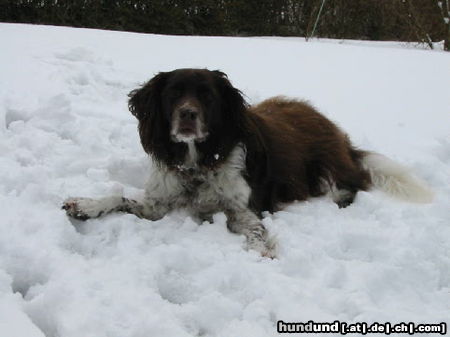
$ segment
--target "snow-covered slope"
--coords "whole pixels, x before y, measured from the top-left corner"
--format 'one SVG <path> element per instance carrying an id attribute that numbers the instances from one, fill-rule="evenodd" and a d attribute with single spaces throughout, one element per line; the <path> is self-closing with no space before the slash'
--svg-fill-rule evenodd
<path id="1" fill-rule="evenodd" d="M 0 24 L 0 253 L 0 337 L 49 337 L 228 336 L 259 337 L 276 335 L 276 320 L 291 321 L 406 322 L 450 322 L 450 53 L 325 42 L 306 43 L 298 39 L 251 38 L 176 37 L 25 25 Z M 234 85 L 244 91 L 252 103 L 278 93 L 308 99 L 349 133 L 357 146 L 380 152 L 410 167 L 437 192 L 434 203 L 426 205 L 409 204 L 394 200 L 379 192 L 360 193 L 353 205 L 340 211 L 327 197 L 289 205 L 284 211 L 266 215 L 263 222 L 278 238 L 280 245 L 279 259 L 269 260 L 242 249 L 244 238 L 227 232 L 224 214 L 217 214 L 214 223 L 201 225 L 181 210 L 153 223 L 120 213 L 83 223 L 69 220 L 60 208 L 62 200 L 70 196 L 141 195 L 149 163 L 140 146 L 134 119 L 126 108 L 127 93 L 158 72 L 181 67 L 204 67 L 226 71 Z"/>

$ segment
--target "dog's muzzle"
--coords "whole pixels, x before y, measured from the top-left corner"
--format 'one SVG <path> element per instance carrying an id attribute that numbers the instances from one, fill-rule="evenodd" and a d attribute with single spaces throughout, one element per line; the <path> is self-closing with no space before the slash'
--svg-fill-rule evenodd
<path id="1" fill-rule="evenodd" d="M 205 132 L 204 117 L 202 109 L 199 104 L 194 101 L 188 99 L 185 100 L 174 109 L 172 116 L 172 121 L 171 136 L 174 142 L 178 142 L 201 141 L 205 139 L 207 135 L 207 132 Z"/>

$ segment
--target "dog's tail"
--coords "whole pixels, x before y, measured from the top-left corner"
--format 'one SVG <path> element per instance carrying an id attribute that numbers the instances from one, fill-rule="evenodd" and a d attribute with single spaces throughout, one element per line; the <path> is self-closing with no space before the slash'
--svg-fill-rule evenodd
<path id="1" fill-rule="evenodd" d="M 428 203 L 433 200 L 434 194 L 424 181 L 413 175 L 410 170 L 385 156 L 372 152 L 364 152 L 361 162 L 364 169 L 368 171 L 371 177 L 373 187 L 377 188 L 394 197 L 412 202 L 421 203 Z"/>

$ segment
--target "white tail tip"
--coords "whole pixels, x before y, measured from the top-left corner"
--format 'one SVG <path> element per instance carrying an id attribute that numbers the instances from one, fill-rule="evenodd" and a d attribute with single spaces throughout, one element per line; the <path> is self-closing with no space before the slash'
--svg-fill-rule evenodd
<path id="1" fill-rule="evenodd" d="M 362 164 L 365 169 L 369 171 L 372 179 L 373 186 L 397 198 L 412 202 L 421 203 L 431 203 L 434 197 L 434 194 L 424 181 L 413 175 L 410 170 L 385 156 L 377 153 L 368 152 L 362 160 Z"/>

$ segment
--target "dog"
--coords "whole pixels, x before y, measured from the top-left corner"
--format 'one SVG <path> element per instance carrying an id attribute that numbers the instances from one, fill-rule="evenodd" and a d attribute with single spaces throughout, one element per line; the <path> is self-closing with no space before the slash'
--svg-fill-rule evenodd
<path id="1" fill-rule="evenodd" d="M 275 97 L 249 107 L 240 90 L 236 89 L 223 72 L 204 69 L 178 69 L 170 72 L 161 72 L 141 87 L 129 93 L 129 109 L 138 121 L 138 129 L 143 149 L 153 158 L 154 166 L 145 188 L 145 198 L 140 202 L 118 196 L 105 197 L 101 199 L 81 198 L 70 198 L 65 201 L 63 207 L 68 215 L 76 219 L 85 220 L 117 211 L 131 213 L 141 218 L 157 221 L 173 209 L 185 208 L 202 220 L 210 220 L 215 212 L 224 212 L 227 217 L 227 226 L 231 232 L 245 235 L 248 249 L 256 250 L 263 256 L 273 258 L 276 254 L 276 243 L 269 236 L 260 218 L 262 211 L 274 212 L 282 205 L 296 200 L 300 201 L 328 193 L 340 208 L 348 206 L 353 202 L 358 191 L 365 191 L 372 187 L 379 188 L 393 195 L 410 201 L 429 202 L 433 195 L 425 185 L 400 165 L 381 155 L 356 149 L 345 133 L 306 102 L 282 97 Z"/>

